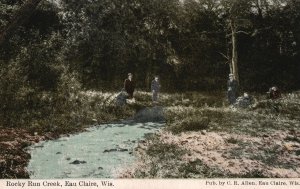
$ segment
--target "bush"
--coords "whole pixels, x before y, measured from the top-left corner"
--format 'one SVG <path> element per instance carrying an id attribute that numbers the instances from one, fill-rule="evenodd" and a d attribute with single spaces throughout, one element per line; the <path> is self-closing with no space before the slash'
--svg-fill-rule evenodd
<path id="1" fill-rule="evenodd" d="M 192 117 L 188 117 L 181 122 L 178 122 L 168 127 L 168 129 L 174 133 L 177 133 L 189 131 L 195 131 L 204 130 L 209 128 L 209 124 L 211 120 L 207 117 L 193 116 Z"/>
<path id="2" fill-rule="evenodd" d="M 0 78 L 1 76 L 0 87 L 1 88 L 0 97 L 1 108 L 0 112 L 2 124 L 4 126 L 16 126 L 21 114 L 24 114 L 28 108 L 32 106 L 32 101 L 36 99 L 35 89 L 30 86 L 26 81 L 26 76 L 21 66 L 18 62 L 13 62 L 10 64 L 2 67 L 0 71 Z"/>

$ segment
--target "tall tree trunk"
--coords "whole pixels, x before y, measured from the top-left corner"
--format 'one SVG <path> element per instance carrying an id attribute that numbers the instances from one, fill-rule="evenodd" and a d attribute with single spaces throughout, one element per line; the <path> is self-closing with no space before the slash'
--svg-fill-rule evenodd
<path id="1" fill-rule="evenodd" d="M 232 52 L 231 54 L 232 49 L 229 42 L 227 40 L 227 45 L 228 43 L 227 48 L 227 53 L 228 61 L 229 69 L 230 73 L 233 73 L 232 62 L 229 60 L 233 58 L 231 58 L 232 56 Z"/>
<path id="2" fill-rule="evenodd" d="M 239 83 L 238 65 L 238 60 L 237 43 L 237 37 L 236 28 L 234 23 L 231 19 L 231 30 L 232 46 L 232 59 L 231 61 L 232 73 L 234 76 L 235 80 Z"/>
<path id="3" fill-rule="evenodd" d="M 3 44 L 3 43 L 11 37 L 16 29 L 20 26 L 24 24 L 30 17 L 39 4 L 42 0 L 27 0 L 22 6 L 16 13 L 11 21 L 0 33 L 0 48 Z"/>
<path id="4" fill-rule="evenodd" d="M 256 4 L 258 11 L 258 18 L 261 20 L 263 17 L 262 8 L 262 4 L 261 0 L 257 0 L 256 3 Z"/>

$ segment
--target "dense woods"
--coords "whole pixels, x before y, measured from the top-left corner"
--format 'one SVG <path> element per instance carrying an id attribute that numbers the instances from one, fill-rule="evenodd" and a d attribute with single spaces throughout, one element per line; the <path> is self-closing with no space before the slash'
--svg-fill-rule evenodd
<path id="1" fill-rule="evenodd" d="M 64 108 L 56 110 L 56 105 L 66 104 L 65 109 L 76 106 L 69 98 L 82 89 L 110 90 L 119 91 L 122 87 L 123 80 L 129 72 L 133 73 L 138 88 L 149 91 L 150 83 L 154 75 L 160 75 L 164 91 L 212 91 L 225 90 L 228 74 L 232 72 L 240 84 L 240 89 L 244 91 L 257 92 L 266 92 L 270 86 L 276 85 L 280 88 L 287 91 L 298 89 L 300 81 L 299 47 L 300 41 L 300 2 L 296 0 L 88 0 L 1 0 L 0 7 L 0 56 L 1 68 L 0 72 L 1 120 L 12 120 L 11 110 L 17 115 L 42 117 L 55 111 L 60 115 Z M 47 106 L 54 108 L 41 113 L 36 113 L 36 109 Z"/>

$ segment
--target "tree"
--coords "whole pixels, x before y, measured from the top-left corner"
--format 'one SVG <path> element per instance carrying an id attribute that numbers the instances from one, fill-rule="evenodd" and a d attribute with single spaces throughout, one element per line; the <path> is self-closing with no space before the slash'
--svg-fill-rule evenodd
<path id="1" fill-rule="evenodd" d="M 248 19 L 251 11 L 251 7 L 252 7 L 251 1 L 247 0 L 224 0 L 221 2 L 222 6 L 220 8 L 224 11 L 223 15 L 224 14 L 226 21 L 228 27 L 230 32 L 229 36 L 231 37 L 231 61 L 229 65 L 230 69 L 230 71 L 234 76 L 234 77 L 237 81 L 239 84 L 240 77 L 239 79 L 238 62 L 238 34 L 242 33 L 246 34 L 250 34 L 242 29 L 249 27 L 251 24 L 250 20 Z"/>
<path id="2" fill-rule="evenodd" d="M 121 82 L 128 72 L 132 72 L 139 81 L 137 85 L 144 88 L 149 84 L 153 75 L 163 73 L 165 70 L 172 71 L 172 65 L 168 64 L 171 57 L 176 54 L 171 42 L 176 42 L 180 20 L 178 16 L 180 12 L 179 0 L 114 0 L 98 0 L 91 2 L 85 0 L 79 1 L 65 0 L 63 18 L 66 33 L 73 38 L 72 47 L 70 51 L 69 62 L 77 62 L 71 66 L 82 73 L 83 82 L 93 87 L 105 88 L 109 87 L 114 88 L 119 87 Z"/>
<path id="3" fill-rule="evenodd" d="M 14 32 L 19 26 L 23 25 L 34 12 L 39 4 L 42 0 L 27 0 L 22 6 L 15 14 L 10 22 L 0 33 L 0 48 L 4 42 L 11 36 L 12 36 Z"/>

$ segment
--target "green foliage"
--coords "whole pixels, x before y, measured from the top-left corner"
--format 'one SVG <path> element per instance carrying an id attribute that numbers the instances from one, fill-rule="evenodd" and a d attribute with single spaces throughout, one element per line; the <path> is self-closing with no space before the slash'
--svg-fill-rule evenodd
<path id="1" fill-rule="evenodd" d="M 29 106 L 30 106 L 28 101 L 26 100 L 29 98 L 34 95 L 34 91 L 24 80 L 24 72 L 18 63 L 15 62 L 11 64 L 2 68 L 0 72 L 0 77 L 1 75 L 2 80 L 0 83 L 1 90 L 0 94 L 1 104 L 2 104 L 1 109 L 1 119 L 4 125 L 15 126 L 17 125 L 12 125 L 11 122 L 13 122 L 14 117 L 11 117 L 10 112 L 14 111 L 16 115 L 17 114 L 21 112 L 19 111 L 23 111 Z"/>
<path id="2" fill-rule="evenodd" d="M 76 109 L 78 105 L 78 99 L 73 99 L 81 89 L 121 90 L 124 78 L 128 72 L 132 72 L 138 88 L 148 89 L 153 75 L 158 73 L 161 77 L 162 89 L 167 91 L 190 90 L 194 91 L 203 90 L 223 90 L 226 86 L 228 67 L 230 43 L 228 22 L 231 18 L 243 33 L 238 33 L 238 49 L 239 53 L 241 86 L 242 90 L 260 90 L 265 91 L 272 85 L 277 85 L 281 88 L 292 89 L 298 88 L 299 78 L 299 11 L 300 4 L 296 1 L 290 0 L 284 3 L 274 4 L 264 1 L 260 4 L 255 1 L 232 1 L 224 0 L 220 1 L 140 0 L 98 0 L 88 1 L 63 0 L 59 4 L 47 1 L 42 1 L 27 21 L 17 28 L 6 43 L 1 44 L 1 79 L 1 100 L 4 105 L 1 112 L 5 125 L 18 125 L 12 114 L 25 116 L 24 120 L 30 122 L 45 115 L 55 117 L 59 112 L 67 117 L 67 109 Z M 210 105 L 218 107 L 223 106 L 224 100 L 196 96 L 191 93 L 184 96 L 177 95 L 173 98 L 162 99 L 164 103 L 175 106 L 181 104 L 187 107 L 191 104 L 198 107 L 205 105 Z M 26 2 L 5 0 L 0 2 L 0 32 L 9 26 L 15 15 Z M 209 121 L 204 119 L 202 123 L 196 122 L 197 114 L 186 121 L 186 130 L 194 130 L 198 128 L 205 128 L 207 122 L 212 123 L 208 114 Z M 281 103 L 278 107 L 281 112 L 293 117 L 298 116 L 292 112 L 298 111 L 296 104 L 286 107 Z M 118 111 L 111 107 L 106 108 L 113 112 Z M 215 110 L 206 113 L 218 114 Z M 52 110 L 47 106 L 53 106 Z M 142 95 L 137 97 L 143 99 Z M 31 120 L 30 115 L 34 115 Z M 59 109 L 60 104 L 63 108 Z"/>
<path id="3" fill-rule="evenodd" d="M 128 72 L 132 72 L 139 81 L 137 83 L 138 87 L 143 87 L 149 85 L 152 75 L 156 73 L 161 73 L 167 69 L 173 72 L 167 61 L 170 56 L 174 55 L 175 51 L 171 45 L 170 36 L 177 31 L 178 23 L 177 19 L 179 8 L 178 1 L 132 1 L 125 0 L 121 1 L 96 1 L 92 2 L 84 1 L 80 2 L 66 1 L 62 21 L 67 27 L 68 36 L 72 37 L 75 41 L 74 45 L 70 54 L 70 61 L 75 61 L 79 63 L 72 68 L 84 73 L 82 79 L 83 83 L 90 87 L 107 88 L 119 88 L 122 81 Z M 72 23 L 76 23 L 75 27 Z"/>
<path id="4" fill-rule="evenodd" d="M 152 0 L 134 0 L 110 1 L 106 0 L 82 1 L 64 0 L 59 4 L 43 1 L 25 26 L 21 26 L 7 47 L 6 56 L 12 57 L 18 54 L 18 45 L 26 46 L 30 45 L 39 38 L 44 38 L 52 32 L 59 32 L 63 39 L 64 62 L 74 71 L 78 72 L 80 81 L 85 87 L 103 89 L 120 89 L 124 78 L 129 71 L 134 73 L 139 88 L 149 88 L 149 84 L 154 74 L 160 74 L 164 90 L 201 90 L 223 89 L 226 85 L 226 76 L 229 70 L 227 65 L 231 58 L 229 53 L 230 43 L 228 21 L 233 20 L 237 29 L 241 30 L 238 34 L 238 50 L 240 66 L 241 84 L 243 90 L 258 90 L 266 91 L 269 86 L 277 84 L 281 88 L 296 88 L 299 78 L 297 73 L 299 66 L 296 60 L 299 56 L 299 37 L 298 18 L 299 3 L 291 0 L 284 3 L 270 2 L 262 0 L 260 4 L 255 1 L 232 1 L 226 0 L 218 1 L 210 0 L 206 1 Z M 23 3 L 4 1 L 0 4 L 4 10 L 0 18 L 3 28 Z M 47 51 L 51 54 L 51 50 Z M 260 83 L 259 87 L 256 83 Z"/>

